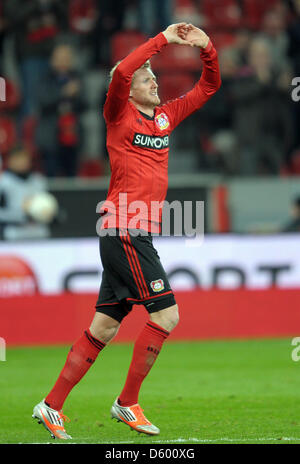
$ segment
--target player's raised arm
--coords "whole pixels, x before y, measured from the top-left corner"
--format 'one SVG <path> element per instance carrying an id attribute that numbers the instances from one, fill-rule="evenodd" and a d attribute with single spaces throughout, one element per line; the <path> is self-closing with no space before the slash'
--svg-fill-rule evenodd
<path id="1" fill-rule="evenodd" d="M 186 39 L 186 37 L 191 28 L 184 23 L 172 24 L 164 31 L 160 33 L 155 37 L 150 39 L 132 52 L 117 65 L 113 71 L 106 101 L 104 107 L 104 116 L 107 122 L 114 123 L 118 122 L 122 117 L 128 101 L 133 75 L 150 57 L 157 53 L 165 46 L 170 43 L 193 46 L 192 42 Z"/>
<path id="2" fill-rule="evenodd" d="M 187 33 L 184 36 L 185 40 L 192 44 L 200 49 L 200 57 L 203 63 L 203 70 L 200 79 L 191 91 L 190 91 L 185 95 L 163 105 L 164 110 L 168 113 L 173 129 L 185 118 L 203 106 L 217 91 L 221 85 L 221 80 L 217 53 L 210 39 L 204 31 L 192 25 L 188 25 L 189 29 Z"/>

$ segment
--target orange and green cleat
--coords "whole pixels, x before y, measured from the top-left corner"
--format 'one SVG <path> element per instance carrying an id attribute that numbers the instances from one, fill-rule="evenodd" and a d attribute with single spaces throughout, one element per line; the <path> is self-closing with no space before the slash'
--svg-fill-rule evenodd
<path id="1" fill-rule="evenodd" d="M 160 432 L 159 428 L 158 428 L 146 419 L 141 408 L 138 403 L 129 407 L 123 407 L 118 404 L 118 398 L 114 403 L 111 409 L 111 417 L 126 424 L 134 430 L 140 433 L 144 433 L 150 435 L 158 435 Z"/>
<path id="2" fill-rule="evenodd" d="M 32 417 L 38 420 L 38 424 L 43 424 L 45 428 L 49 431 L 53 439 L 54 438 L 62 439 L 65 440 L 73 438 L 67 434 L 64 425 L 64 421 L 70 421 L 70 419 L 65 416 L 62 411 L 58 411 L 51 408 L 45 404 L 44 400 L 43 400 L 34 407 L 33 413 Z"/>

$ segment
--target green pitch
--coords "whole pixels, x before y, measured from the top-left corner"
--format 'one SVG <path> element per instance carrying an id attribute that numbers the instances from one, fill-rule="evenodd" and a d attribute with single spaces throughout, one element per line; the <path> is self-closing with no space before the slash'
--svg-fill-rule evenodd
<path id="1" fill-rule="evenodd" d="M 64 406 L 64 412 L 72 421 L 65 428 L 73 438 L 72 443 L 183 443 L 187 444 L 218 443 L 300 443 L 300 412 L 299 389 L 300 363 L 291 360 L 291 339 L 274 340 L 189 342 L 183 343 L 166 343 L 151 372 L 144 382 L 140 396 L 140 403 L 149 419 L 161 429 L 161 434 L 154 438 L 131 431 L 128 426 L 110 419 L 110 408 L 124 383 L 132 352 L 132 345 L 113 344 L 105 349 L 87 374 L 71 393 Z M 7 350 L 6 361 L 0 363 L 0 443 L 67 443 L 52 440 L 48 432 L 31 417 L 33 407 L 48 393 L 64 363 L 69 347 L 16 348 Z"/>

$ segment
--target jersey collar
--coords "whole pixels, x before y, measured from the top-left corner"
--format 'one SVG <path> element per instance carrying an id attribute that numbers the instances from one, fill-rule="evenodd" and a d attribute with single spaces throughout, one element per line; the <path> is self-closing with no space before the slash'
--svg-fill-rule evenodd
<path id="1" fill-rule="evenodd" d="M 138 110 L 141 115 L 146 119 L 150 120 L 154 120 L 154 116 L 151 117 L 148 115 L 139 110 Z"/>

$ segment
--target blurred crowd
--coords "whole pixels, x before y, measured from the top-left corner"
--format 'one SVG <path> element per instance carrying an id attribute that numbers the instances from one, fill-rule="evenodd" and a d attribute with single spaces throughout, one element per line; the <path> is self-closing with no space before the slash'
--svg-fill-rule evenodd
<path id="1" fill-rule="evenodd" d="M 183 151 L 192 149 L 198 171 L 228 175 L 256 176 L 261 175 L 283 176 L 300 174 L 300 104 L 292 99 L 292 79 L 300 74 L 300 0 L 154 0 L 0 0 L 0 74 L 6 82 L 6 101 L 0 101 L 0 150 L 4 167 L 8 165 L 10 152 L 18 145 L 30 154 L 32 168 L 49 177 L 101 176 L 108 173 L 108 163 L 105 145 L 105 130 L 101 113 L 107 89 L 107 73 L 115 62 L 149 37 L 164 29 L 173 22 L 186 21 L 204 29 L 211 37 L 219 53 L 222 81 L 222 87 L 206 106 L 177 128 L 178 145 Z M 169 53 L 169 61 L 152 63 L 158 77 L 162 101 L 178 96 L 199 79 L 199 56 L 188 55 L 183 46 L 177 53 Z"/>

